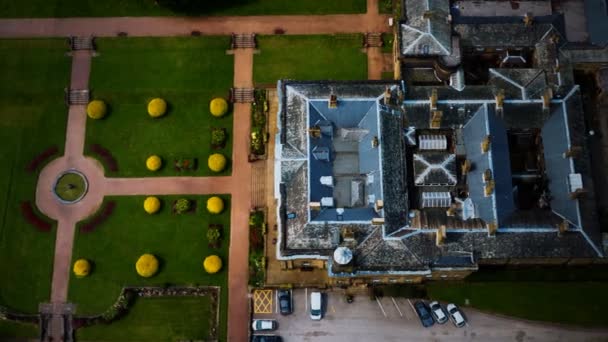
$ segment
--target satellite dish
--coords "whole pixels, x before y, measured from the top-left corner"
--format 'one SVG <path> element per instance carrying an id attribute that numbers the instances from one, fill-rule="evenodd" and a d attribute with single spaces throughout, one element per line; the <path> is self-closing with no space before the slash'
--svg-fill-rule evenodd
<path id="1" fill-rule="evenodd" d="M 333 257 L 335 262 L 341 265 L 345 265 L 352 261 L 353 255 L 352 251 L 349 248 L 345 247 L 338 247 L 334 252 Z"/>

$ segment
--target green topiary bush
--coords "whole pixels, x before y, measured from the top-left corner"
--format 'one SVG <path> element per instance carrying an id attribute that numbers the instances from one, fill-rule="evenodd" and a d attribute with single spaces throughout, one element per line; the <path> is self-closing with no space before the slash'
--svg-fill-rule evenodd
<path id="1" fill-rule="evenodd" d="M 214 147 L 224 147 L 226 140 L 227 136 L 226 135 L 225 129 L 221 128 L 214 128 L 211 133 L 211 145 Z"/>

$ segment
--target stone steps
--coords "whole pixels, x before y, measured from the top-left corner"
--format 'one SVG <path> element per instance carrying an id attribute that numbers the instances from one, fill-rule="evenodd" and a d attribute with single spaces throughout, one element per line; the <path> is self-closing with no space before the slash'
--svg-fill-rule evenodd
<path id="1" fill-rule="evenodd" d="M 233 34 L 232 37 L 232 41 L 231 45 L 233 49 L 240 48 L 257 48 L 257 43 L 255 38 L 255 34 Z"/>
<path id="2" fill-rule="evenodd" d="M 70 43 L 71 49 L 72 51 L 85 50 L 95 50 L 94 37 L 90 36 L 86 37 L 82 37 L 74 36 L 75 37 L 70 37 Z"/>
<path id="3" fill-rule="evenodd" d="M 90 94 L 88 89 L 70 89 L 68 93 L 67 98 L 68 105 L 87 105 L 89 102 L 90 98 Z"/>
<path id="4" fill-rule="evenodd" d="M 365 36 L 365 44 L 364 42 L 365 47 L 382 47 L 383 45 L 382 37 L 382 33 L 367 33 Z"/>
<path id="5" fill-rule="evenodd" d="M 231 92 L 232 92 L 231 96 L 232 100 L 232 102 L 239 103 L 252 103 L 254 100 L 254 89 L 252 88 L 232 88 Z"/>

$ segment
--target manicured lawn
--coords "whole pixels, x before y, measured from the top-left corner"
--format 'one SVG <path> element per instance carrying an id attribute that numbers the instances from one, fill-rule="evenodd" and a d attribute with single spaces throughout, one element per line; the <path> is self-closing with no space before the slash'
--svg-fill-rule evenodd
<path id="1" fill-rule="evenodd" d="M 329 35 L 307 36 L 263 36 L 258 38 L 260 53 L 254 56 L 254 80 L 258 83 L 266 84 L 273 83 L 280 79 L 311 80 L 356 80 L 367 79 L 367 56 L 362 50 L 363 36 L 358 34 L 352 35 Z"/>
<path id="2" fill-rule="evenodd" d="M 109 0 L 105 1 L 83 0 L 27 0 L 22 2 L 10 1 L 0 2 L 0 16 L 8 18 L 13 17 L 77 17 L 134 16 L 206 15 L 261 15 L 284 14 L 320 14 L 343 13 L 366 13 L 366 0 L 294 0 L 290 1 L 278 0 L 229 0 L 212 2 L 199 0 L 181 1 L 185 6 L 174 8 L 158 6 L 154 0 Z M 159 3 L 176 2 L 171 0 L 160 0 Z"/>
<path id="3" fill-rule="evenodd" d="M 187 285 L 216 285 L 222 287 L 220 299 L 222 328 L 219 335 L 225 334 L 225 321 L 227 298 L 227 274 L 230 225 L 230 196 L 221 196 L 225 203 L 225 208 L 221 215 L 211 215 L 206 210 L 206 199 L 210 196 L 159 196 L 162 202 L 161 211 L 153 215 L 146 214 L 143 209 L 144 196 L 106 198 L 116 202 L 116 207 L 112 215 L 92 232 L 84 233 L 77 231 L 73 251 L 73 260 L 85 258 L 93 262 L 93 269 L 90 276 L 80 279 L 73 276 L 70 281 L 69 299 L 78 305 L 78 314 L 99 314 L 106 310 L 116 299 L 122 287 L 126 285 L 138 286 L 149 285 L 161 286 L 166 284 Z M 151 278 L 142 278 L 135 272 L 135 263 L 139 256 L 145 253 L 152 253 L 160 260 L 160 268 L 159 273 Z M 209 249 L 206 238 L 206 231 L 210 223 L 223 225 L 221 249 Z M 196 212 L 179 215 L 172 213 L 172 202 L 181 197 L 197 200 Z M 203 259 L 209 254 L 218 254 L 222 259 L 224 267 L 218 274 L 210 275 L 203 270 Z M 170 302 L 167 309 L 179 307 L 179 302 Z"/>
<path id="4" fill-rule="evenodd" d="M 180 38 L 119 38 L 99 39 L 98 44 L 99 56 L 93 59 L 90 84 L 94 98 L 105 100 L 111 110 L 103 120 L 89 120 L 87 124 L 86 145 L 98 144 L 109 150 L 116 159 L 119 171 L 107 175 L 112 177 L 151 176 L 200 176 L 213 174 L 207 167 L 207 158 L 211 153 L 220 152 L 230 159 L 232 154 L 232 116 L 230 112 L 221 118 L 214 118 L 209 111 L 209 103 L 213 97 L 228 97 L 233 80 L 233 57 L 225 54 L 230 42 L 229 37 L 184 37 Z M 147 115 L 147 102 L 156 97 L 164 98 L 169 104 L 168 114 L 160 118 L 154 119 Z M 215 127 L 227 129 L 228 139 L 225 149 L 211 150 L 211 130 Z M 173 162 L 178 158 L 198 158 L 199 169 L 192 172 L 174 170 Z M 153 173 L 145 168 L 146 157 L 157 153 L 164 161 L 163 169 Z M 229 167 L 218 175 L 230 175 Z"/>
<path id="5" fill-rule="evenodd" d="M 0 321 L 0 340 L 4 338 L 21 338 L 36 339 L 39 335 L 38 326 L 34 324 L 30 324 L 20 323 L 9 321 Z"/>
<path id="6" fill-rule="evenodd" d="M 602 282 L 473 282 L 469 283 L 435 283 L 427 285 L 427 291 L 429 298 L 452 302 L 463 306 L 467 298 L 471 306 L 483 310 L 526 319 L 587 326 L 608 326 L 608 318 L 605 313 L 605 309 L 608 305 L 608 296 L 605 295 L 608 290 L 608 283 Z"/>
<path id="7" fill-rule="evenodd" d="M 79 329 L 76 333 L 77 341 L 100 341 L 116 342 L 139 341 L 161 341 L 206 340 L 209 335 L 209 326 L 210 304 L 208 297 L 174 297 L 172 298 L 137 298 L 127 315 L 109 325 L 97 325 Z"/>
<path id="8" fill-rule="evenodd" d="M 71 58 L 64 56 L 67 50 L 64 39 L 56 40 L 0 40 L 0 101 L 3 105 L 0 109 L 0 135 L 3 140 L 0 150 L 0 249 L 0 273 L 5 280 L 0 282 L 0 305 L 4 305 L 20 311 L 37 312 L 38 303 L 49 299 L 55 237 L 54 229 L 50 232 L 41 232 L 26 222 L 20 213 L 20 201 L 29 201 L 34 204 L 37 172 L 29 173 L 25 171 L 26 166 L 39 154 L 51 146 L 56 145 L 60 152 L 55 157 L 62 154 L 64 144 L 67 110 L 64 104 L 64 89 L 69 83 Z"/>

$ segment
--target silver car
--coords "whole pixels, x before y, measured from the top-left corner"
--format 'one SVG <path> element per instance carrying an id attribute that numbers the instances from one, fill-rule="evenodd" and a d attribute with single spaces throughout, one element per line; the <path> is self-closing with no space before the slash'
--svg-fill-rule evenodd
<path id="1" fill-rule="evenodd" d="M 440 303 L 436 301 L 432 301 L 429 305 L 432 315 L 435 320 L 438 324 L 443 324 L 448 321 L 448 316 L 446 312 L 440 304 Z"/>
<path id="2" fill-rule="evenodd" d="M 252 321 L 252 327 L 253 331 L 273 331 L 277 329 L 277 325 L 278 325 L 276 320 L 261 319 L 257 319 Z"/>
<path id="3" fill-rule="evenodd" d="M 454 304 L 450 303 L 446 307 L 452 321 L 456 327 L 463 327 L 466 325 L 466 321 L 463 314 L 462 313 L 458 307 Z"/>

